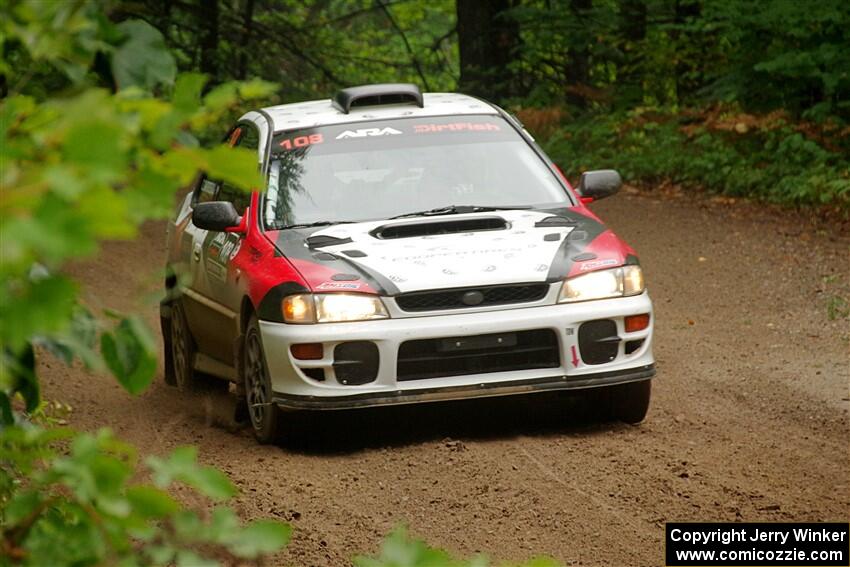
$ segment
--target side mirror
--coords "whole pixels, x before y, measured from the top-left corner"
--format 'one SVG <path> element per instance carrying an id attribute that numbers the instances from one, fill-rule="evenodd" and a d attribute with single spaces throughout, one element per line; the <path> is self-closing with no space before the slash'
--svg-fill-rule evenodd
<path id="1" fill-rule="evenodd" d="M 580 179 L 578 190 L 583 202 L 589 202 L 593 200 L 598 200 L 615 194 L 620 188 L 622 184 L 622 180 L 620 174 L 614 170 L 597 170 L 583 173 Z M 586 201 L 585 198 L 590 198 Z"/>
<path id="2" fill-rule="evenodd" d="M 231 202 L 223 201 L 209 201 L 211 202 L 200 203 L 195 206 L 192 213 L 192 221 L 195 226 L 201 229 L 215 231 L 228 231 L 228 229 L 236 229 L 240 227 L 242 219 Z"/>

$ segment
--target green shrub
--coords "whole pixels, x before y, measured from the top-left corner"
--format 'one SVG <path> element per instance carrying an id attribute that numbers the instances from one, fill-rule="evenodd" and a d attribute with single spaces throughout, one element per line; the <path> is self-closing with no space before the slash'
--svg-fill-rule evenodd
<path id="1" fill-rule="evenodd" d="M 230 508 L 219 506 L 206 515 L 184 508 L 166 491 L 175 483 L 185 484 L 213 501 L 224 502 L 235 494 L 235 488 L 223 473 L 215 469 L 198 465 L 194 447 L 178 448 L 165 458 L 149 457 L 141 468 L 134 448 L 118 441 L 108 430 L 79 434 L 60 428 L 45 429 L 28 423 L 5 428 L 0 436 L 0 501 L 0 565 L 16 564 L 37 566 L 88 565 L 217 565 L 220 559 L 233 564 L 276 551 L 288 542 L 290 527 L 275 521 L 259 520 L 243 526 Z M 132 481 L 140 472 L 152 479 L 151 483 Z"/>
<path id="2" fill-rule="evenodd" d="M 592 115 L 564 125 L 542 144 L 570 178 L 575 179 L 584 170 L 610 167 L 619 170 L 627 182 L 649 186 L 667 181 L 691 187 L 700 187 L 724 195 L 751 197 L 775 203 L 802 205 L 833 205 L 850 208 L 850 161 L 845 153 L 829 150 L 795 130 L 791 124 L 783 123 L 761 128 L 746 128 L 743 133 L 733 130 L 720 130 L 703 125 L 686 124 L 683 117 L 670 114 L 655 114 L 650 117 L 640 112 L 632 114 Z"/>

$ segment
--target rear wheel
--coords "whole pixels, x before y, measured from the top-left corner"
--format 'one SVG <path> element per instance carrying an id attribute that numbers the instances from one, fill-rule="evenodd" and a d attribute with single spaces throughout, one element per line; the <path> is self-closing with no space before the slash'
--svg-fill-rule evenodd
<path id="1" fill-rule="evenodd" d="M 182 391 L 205 392 L 227 392 L 230 381 L 195 370 L 195 361 L 197 354 L 195 343 L 188 325 L 184 307 L 178 298 L 171 305 L 171 314 L 169 323 L 171 364 L 172 372 L 171 381 L 166 374 L 166 382 Z"/>
<path id="2" fill-rule="evenodd" d="M 174 380 L 174 384 L 181 392 L 197 389 L 197 381 L 194 370 L 194 363 L 196 352 L 193 339 L 189 330 L 184 309 L 180 301 L 176 299 L 171 306 L 170 328 L 171 336 L 171 360 Z"/>
<path id="3" fill-rule="evenodd" d="M 604 417 L 630 424 L 637 424 L 644 420 L 649 408 L 651 395 L 651 380 L 644 380 L 604 388 L 598 401 Z"/>
<path id="4" fill-rule="evenodd" d="M 245 397 L 247 405 L 248 414 L 255 436 L 260 443 L 266 444 L 276 442 L 280 434 L 282 419 L 282 412 L 278 406 L 272 402 L 272 390 L 264 355 L 258 322 L 255 316 L 251 316 L 245 336 L 242 373 L 245 383 Z"/>

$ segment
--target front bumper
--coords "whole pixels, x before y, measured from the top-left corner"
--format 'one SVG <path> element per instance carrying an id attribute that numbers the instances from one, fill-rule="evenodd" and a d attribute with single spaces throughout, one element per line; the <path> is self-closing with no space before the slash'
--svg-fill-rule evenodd
<path id="1" fill-rule="evenodd" d="M 653 316 L 647 329 L 630 333 L 624 331 L 623 317 L 653 312 L 647 292 L 637 296 L 579 303 L 517 308 L 472 313 L 468 312 L 357 322 L 305 325 L 295 325 L 261 321 L 260 326 L 275 403 L 283 407 L 297 409 L 336 409 L 521 394 L 543 391 L 591 388 L 644 380 L 656 374 L 652 350 Z M 402 381 L 397 380 L 398 349 L 404 341 L 462 337 L 539 330 L 550 329 L 558 340 L 559 364 L 555 367 L 515 370 Z M 379 363 L 375 381 L 360 385 L 347 385 L 337 382 L 333 367 L 335 346 L 350 341 L 371 341 L 378 347 Z M 614 321 L 620 341 L 616 356 L 612 361 L 599 364 L 587 364 L 580 357 L 579 328 L 583 322 L 607 319 Z M 324 355 L 321 360 L 296 360 L 291 353 L 290 346 L 299 343 L 322 343 Z M 321 381 L 308 377 L 310 369 L 324 369 L 325 380 Z M 627 353 L 626 344 L 639 342 L 640 347 Z"/>

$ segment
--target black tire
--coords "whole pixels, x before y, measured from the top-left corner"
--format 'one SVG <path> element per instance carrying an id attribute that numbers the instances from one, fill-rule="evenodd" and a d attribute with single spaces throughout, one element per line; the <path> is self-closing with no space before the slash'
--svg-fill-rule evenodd
<path id="1" fill-rule="evenodd" d="M 247 405 L 248 415 L 256 439 L 263 444 L 275 443 L 279 441 L 283 419 L 283 413 L 277 405 L 272 402 L 272 390 L 261 339 L 259 326 L 256 318 L 253 314 L 249 321 L 245 335 L 242 362 L 242 374 L 245 384 L 245 400 Z"/>
<path id="2" fill-rule="evenodd" d="M 171 361 L 173 374 L 173 384 L 181 391 L 193 391 L 198 389 L 198 379 L 194 370 L 196 350 L 188 325 L 184 309 L 180 301 L 176 300 L 171 304 L 170 331 Z"/>
<path id="3" fill-rule="evenodd" d="M 630 424 L 637 424 L 643 421 L 647 414 L 649 408 L 651 396 L 651 380 L 643 380 L 643 381 L 627 383 L 607 388 L 610 418 Z"/>

